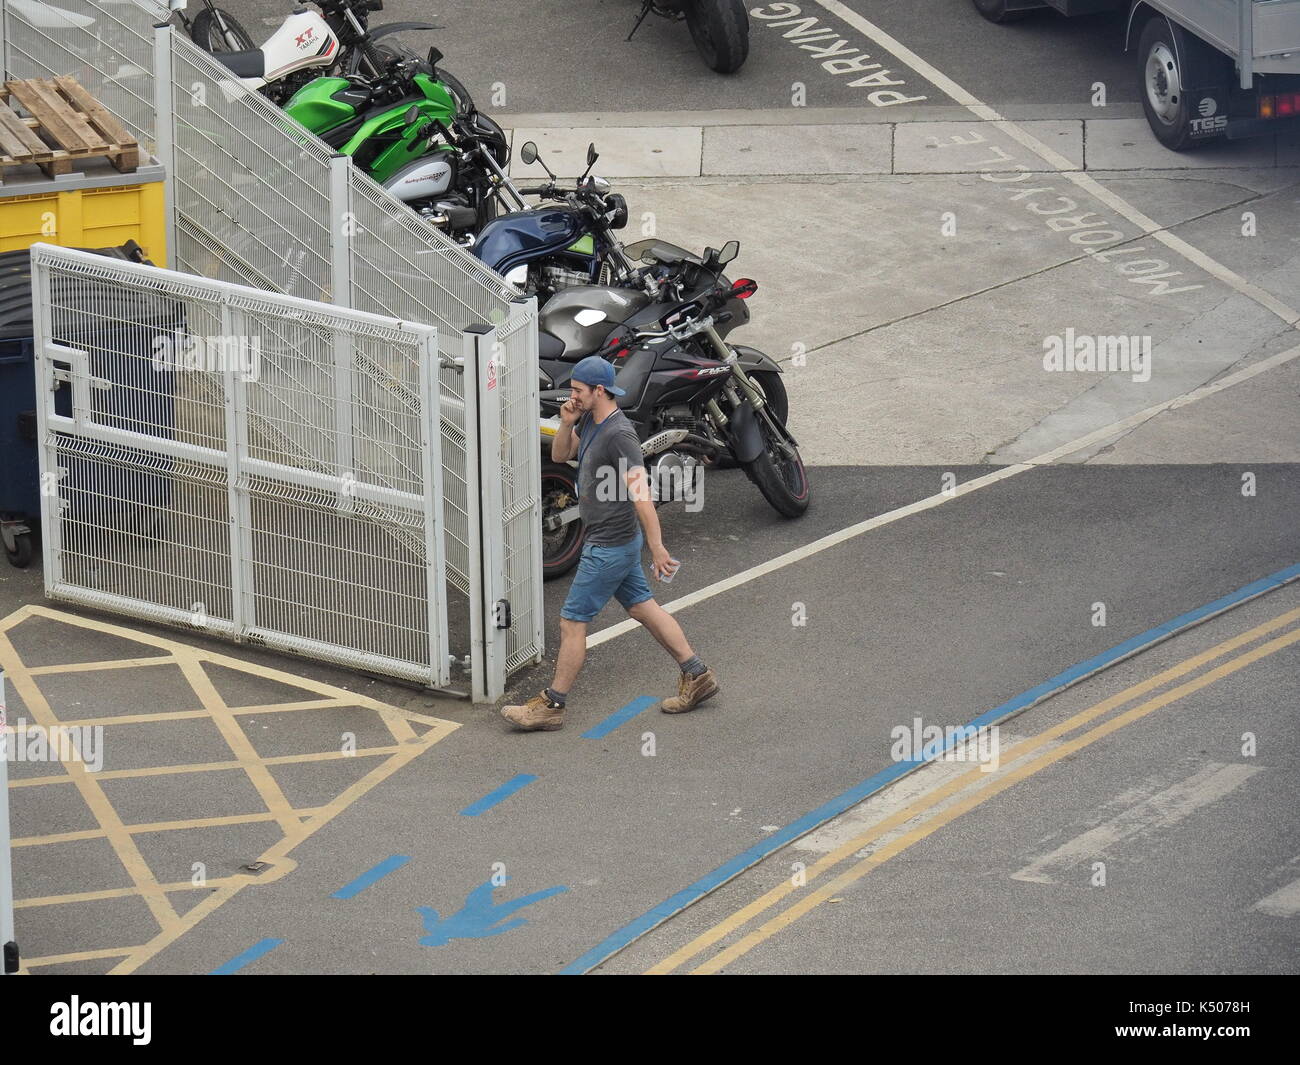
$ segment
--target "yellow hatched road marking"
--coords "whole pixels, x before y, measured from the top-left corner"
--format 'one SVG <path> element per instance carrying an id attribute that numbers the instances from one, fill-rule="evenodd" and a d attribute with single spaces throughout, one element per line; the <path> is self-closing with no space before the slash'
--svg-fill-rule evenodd
<path id="1" fill-rule="evenodd" d="M 170 927 L 177 915 L 99 784 L 80 761 L 69 761 L 61 763 L 80 793 L 81 797 L 104 830 L 106 837 L 129 876 L 140 892 L 161 927 Z M 0 632 L 0 661 L 8 678 L 37 722 L 48 728 L 57 727 L 59 723 L 35 681 L 24 670 L 6 630 Z"/>
<path id="2" fill-rule="evenodd" d="M 236 761 L 150 767 L 128 770 L 102 770 L 96 773 L 97 779 L 126 779 L 191 773 L 240 770 L 243 765 Z M 395 746 L 360 748 L 353 752 L 336 751 L 312 752 L 302 754 L 270 756 L 261 759 L 266 765 L 282 765 L 298 763 L 341 760 L 354 757 L 369 757 L 399 753 L 401 747 Z M 72 783 L 66 775 L 28 778 L 10 782 L 10 788 L 41 786 Z"/>
<path id="3" fill-rule="evenodd" d="M 113 973 L 132 972 L 246 887 L 278 880 L 297 867 L 289 852 L 362 796 L 459 727 L 455 722 L 383 703 L 338 687 L 102 621 L 30 604 L 0 620 L 0 664 L 37 725 L 43 728 L 148 723 L 211 717 L 236 757 L 229 761 L 90 773 L 81 762 L 61 761 L 65 774 L 9 781 L 11 788 L 74 784 L 99 824 L 99 829 L 24 838 L 15 842 L 25 847 L 103 838 L 110 843 L 133 883 L 129 886 L 17 900 L 14 907 L 24 909 L 135 897 L 145 900 L 160 929 L 148 943 L 127 947 L 69 953 L 25 960 L 23 971 L 50 965 L 103 958 L 121 958 Z M 161 665 L 176 665 L 204 709 L 58 721 L 34 677 Z M 121 822 L 98 781 L 224 770 L 246 772 L 267 807 L 267 812 L 132 825 Z M 262 872 L 208 879 L 203 883 L 158 883 L 135 845 L 132 835 L 259 822 L 277 824 L 283 837 L 257 858 L 269 866 Z M 260 757 L 237 721 L 252 715 L 334 708 L 360 709 L 379 715 L 395 741 L 393 745 Z M 28 618 L 42 618 L 114 636 L 159 649 L 160 656 L 26 668 L 7 634 Z M 293 809 L 267 767 L 375 756 L 385 757 L 326 805 Z M 206 662 L 301 690 L 312 697 L 289 702 L 229 708 L 203 668 Z M 180 918 L 165 893 L 199 890 L 209 894 Z M 414 725 L 426 727 L 417 735 Z"/>

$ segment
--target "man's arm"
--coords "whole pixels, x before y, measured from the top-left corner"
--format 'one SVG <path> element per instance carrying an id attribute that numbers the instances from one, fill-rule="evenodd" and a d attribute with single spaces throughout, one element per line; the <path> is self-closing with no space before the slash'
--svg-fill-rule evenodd
<path id="1" fill-rule="evenodd" d="M 576 431 L 576 425 L 579 415 L 576 407 L 572 405 L 572 400 L 568 400 L 560 409 L 560 425 L 552 440 L 551 457 L 554 462 L 564 463 L 577 456 L 579 445 L 579 435 Z"/>
<path id="2" fill-rule="evenodd" d="M 652 556 L 652 572 L 656 577 L 665 576 L 673 571 L 671 556 L 662 541 L 661 528 L 651 494 L 646 471 L 638 457 L 636 464 L 629 464 L 625 477 L 630 498 L 633 502 Z"/>

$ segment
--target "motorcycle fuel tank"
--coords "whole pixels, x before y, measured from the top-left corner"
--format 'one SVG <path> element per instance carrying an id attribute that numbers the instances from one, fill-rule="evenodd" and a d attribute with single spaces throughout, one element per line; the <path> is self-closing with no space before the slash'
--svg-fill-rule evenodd
<path id="1" fill-rule="evenodd" d="M 447 152 L 438 152 L 418 159 L 397 171 L 384 183 L 384 187 L 405 203 L 445 195 L 451 187 L 454 177 L 453 163 Z"/>
<path id="2" fill-rule="evenodd" d="M 538 328 L 564 342 L 564 358 L 592 353 L 602 345 L 614 328 L 648 306 L 650 299 L 643 291 L 606 286 L 572 286 L 552 297 L 539 314 Z"/>
<path id="3" fill-rule="evenodd" d="M 530 211 L 504 214 L 485 226 L 472 250 L 477 257 L 492 269 L 503 274 L 515 266 L 541 256 L 555 253 L 568 247 L 584 234 L 585 228 L 581 215 L 576 211 L 565 208 L 544 208 Z"/>
<path id="4" fill-rule="evenodd" d="M 291 72 L 313 66 L 330 67 L 335 60 L 339 42 L 322 16 L 311 9 L 300 8 L 286 18 L 278 30 L 262 45 L 267 73 L 264 78 L 269 81 L 282 77 Z"/>
<path id="5" fill-rule="evenodd" d="M 284 109 L 289 116 L 310 131 L 319 135 L 353 119 L 370 100 L 371 94 L 368 89 L 356 87 L 346 78 L 323 77 L 315 79 L 304 86 L 285 104 Z"/>

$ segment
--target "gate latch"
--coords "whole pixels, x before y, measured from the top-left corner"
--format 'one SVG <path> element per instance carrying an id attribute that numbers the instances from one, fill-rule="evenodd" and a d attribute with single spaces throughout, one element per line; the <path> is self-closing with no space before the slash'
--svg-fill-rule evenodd
<path id="1" fill-rule="evenodd" d="M 494 617 L 496 629 L 509 629 L 511 626 L 511 606 L 509 600 L 505 599 L 501 599 L 496 602 L 494 609 Z"/>

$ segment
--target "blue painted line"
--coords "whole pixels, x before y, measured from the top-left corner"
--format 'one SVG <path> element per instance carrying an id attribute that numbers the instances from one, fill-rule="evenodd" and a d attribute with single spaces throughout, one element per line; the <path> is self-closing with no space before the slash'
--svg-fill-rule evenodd
<path id="1" fill-rule="evenodd" d="M 477 816 L 491 808 L 538 778 L 534 775 L 526 774 L 520 774 L 497 789 L 489 793 L 461 811 L 462 816 Z"/>
<path id="2" fill-rule="evenodd" d="M 273 950 L 281 944 L 283 940 L 271 938 L 265 938 L 244 952 L 231 959 L 211 972 L 209 975 L 230 975 Z"/>
<path id="3" fill-rule="evenodd" d="M 641 696 L 619 709 L 588 731 L 581 734 L 581 738 L 600 739 L 607 735 L 629 720 L 659 701 L 655 697 L 647 696 Z"/>
<path id="4" fill-rule="evenodd" d="M 786 826 L 646 912 L 559 971 L 560 975 L 581 975 L 683 909 L 750 867 L 818 826 L 838 816 L 862 800 L 928 761 L 930 752 L 941 753 L 936 744 L 925 747 L 927 757 L 895 763 Z M 987 726 L 1030 707 L 1041 700 L 1176 633 L 1253 598 L 1300 578 L 1300 563 L 1255 581 L 1210 603 L 1183 614 L 1072 667 L 972 720 L 966 728 Z M 954 733 L 949 742 L 959 739 Z"/>
<path id="5" fill-rule="evenodd" d="M 411 861 L 410 856 L 394 855 L 376 865 L 350 883 L 333 893 L 330 897 L 337 899 L 351 899 L 375 882 Z"/>

